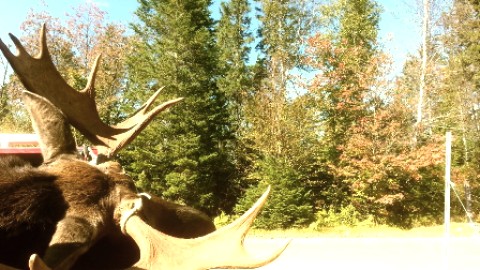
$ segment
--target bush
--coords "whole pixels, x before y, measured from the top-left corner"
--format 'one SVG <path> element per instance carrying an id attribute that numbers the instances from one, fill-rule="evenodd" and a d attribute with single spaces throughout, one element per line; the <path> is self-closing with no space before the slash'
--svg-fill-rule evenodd
<path id="1" fill-rule="evenodd" d="M 256 178 L 258 184 L 251 187 L 246 191 L 245 195 L 239 202 L 235 208 L 236 214 L 241 214 L 250 208 L 270 184 L 272 190 L 270 196 L 262 212 L 257 219 L 254 225 L 259 228 L 266 229 L 282 229 L 294 227 L 304 227 L 313 221 L 314 217 L 311 196 L 305 189 L 301 183 L 301 175 L 287 164 L 272 158 L 258 162 L 255 173 L 251 176 Z"/>
<path id="2" fill-rule="evenodd" d="M 223 227 L 227 225 L 237 218 L 237 216 L 234 216 L 228 215 L 224 212 L 222 211 L 218 216 L 214 218 L 214 222 L 215 226 L 217 229 Z"/>
<path id="3" fill-rule="evenodd" d="M 316 213 L 315 216 L 316 220 L 310 225 L 310 228 L 316 230 L 321 230 L 321 228 L 329 227 L 346 226 L 353 227 L 361 224 L 364 220 L 369 221 L 369 219 L 363 219 L 362 221 L 361 215 L 354 206 L 348 205 L 340 210 L 340 212 L 336 212 L 332 209 L 328 210 L 322 210 Z M 369 224 L 372 222 L 368 222 L 364 224 Z"/>

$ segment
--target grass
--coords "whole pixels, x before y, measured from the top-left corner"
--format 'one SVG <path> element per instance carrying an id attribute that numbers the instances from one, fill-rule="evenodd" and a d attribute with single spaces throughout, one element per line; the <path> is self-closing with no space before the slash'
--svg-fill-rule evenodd
<path id="1" fill-rule="evenodd" d="M 408 230 L 384 225 L 379 225 L 377 226 L 354 226 L 356 227 L 341 226 L 329 228 L 323 228 L 318 231 L 306 228 L 302 229 L 272 230 L 266 230 L 254 229 L 248 234 L 256 237 L 281 238 L 285 237 L 290 238 L 337 237 L 387 237 L 395 238 L 420 237 L 441 237 L 445 235 L 445 229 L 443 225 L 423 227 L 416 227 Z M 451 223 L 450 232 L 450 236 L 455 237 L 467 237 L 480 236 L 480 224 L 473 225 L 466 223 Z"/>

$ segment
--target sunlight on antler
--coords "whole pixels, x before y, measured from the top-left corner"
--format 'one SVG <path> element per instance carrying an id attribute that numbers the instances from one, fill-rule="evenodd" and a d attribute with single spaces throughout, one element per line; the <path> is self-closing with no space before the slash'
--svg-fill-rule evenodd
<path id="1" fill-rule="evenodd" d="M 274 252 L 268 256 L 261 258 L 254 257 L 244 248 L 244 239 L 255 218 L 266 201 L 270 190 L 270 187 L 255 204 L 242 216 L 230 224 L 212 233 L 205 236 L 193 239 L 182 239 L 171 237 L 159 231 L 155 230 L 147 224 L 137 215 L 132 215 L 132 211 L 126 211 L 125 215 L 129 217 L 125 219 L 124 223 L 125 232 L 132 237 L 140 248 L 141 257 L 132 269 L 178 269 L 201 270 L 216 268 L 256 268 L 267 264 L 276 259 L 286 248 L 291 241 L 288 241 Z"/>
<path id="2" fill-rule="evenodd" d="M 6 45 L 0 40 L 0 49 L 8 60 L 20 80 L 28 91 L 35 93 L 46 98 L 62 111 L 66 116 L 69 122 L 100 150 L 99 154 L 109 158 L 130 142 L 160 113 L 183 99 L 180 98 L 168 101 L 149 110 L 161 91 L 156 92 L 137 113 L 123 122 L 112 126 L 105 124 L 100 118 L 95 102 L 95 93 L 94 84 L 101 57 L 97 57 L 90 73 L 87 85 L 83 90 L 79 91 L 68 85 L 54 65 L 47 46 L 46 26 L 42 25 L 40 36 L 40 52 L 37 56 L 32 57 L 18 39 L 12 33 L 10 36 L 17 50 L 17 55 L 12 54 Z"/>

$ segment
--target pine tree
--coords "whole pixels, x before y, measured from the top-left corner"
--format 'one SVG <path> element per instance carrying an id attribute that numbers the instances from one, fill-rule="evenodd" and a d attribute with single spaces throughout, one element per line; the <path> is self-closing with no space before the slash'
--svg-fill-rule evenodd
<path id="1" fill-rule="evenodd" d="M 219 88 L 227 95 L 228 105 L 233 118 L 232 120 L 235 130 L 239 131 L 244 117 L 243 109 L 244 102 L 252 85 L 251 78 L 247 64 L 250 51 L 250 44 L 253 38 L 250 30 L 251 24 L 251 20 L 249 15 L 250 7 L 248 0 L 232 0 L 230 1 L 221 3 L 221 17 L 216 30 L 217 44 L 219 51 L 219 66 L 222 75 L 218 82 Z"/>
<path id="2" fill-rule="evenodd" d="M 324 32 L 317 35 L 311 39 L 312 64 L 322 72 L 316 78 L 310 88 L 316 108 L 319 124 L 323 127 L 322 144 L 324 154 L 317 161 L 319 172 L 323 175 L 317 183 L 316 192 L 317 199 L 336 209 L 343 207 L 347 204 L 351 194 L 348 186 L 344 183 L 344 179 L 335 174 L 333 168 L 337 167 L 344 148 L 350 137 L 354 127 L 368 112 L 369 89 L 376 75 L 374 57 L 377 53 L 376 43 L 380 13 L 379 7 L 374 0 L 337 0 L 324 7 L 323 13 L 331 23 Z"/>
<path id="3" fill-rule="evenodd" d="M 299 173 L 298 169 L 292 167 L 288 162 L 273 158 L 265 158 L 256 162 L 256 172 L 250 176 L 258 181 L 257 185 L 247 190 L 246 194 L 239 202 L 236 208 L 237 213 L 242 213 L 249 208 L 269 185 L 272 189 L 271 194 L 266 204 L 262 213 L 257 219 L 255 223 L 257 227 L 267 229 L 275 229 L 280 228 L 284 229 L 294 227 L 303 227 L 309 224 L 313 221 L 313 210 L 310 193 L 303 185 L 300 185 L 298 181 L 304 177 Z"/>
<path id="4" fill-rule="evenodd" d="M 299 65 L 301 41 L 303 40 L 302 22 L 304 17 L 296 1 L 286 0 L 279 1 L 257 0 L 259 5 L 257 18 L 260 24 L 258 31 L 258 37 L 260 41 L 257 47 L 261 56 L 259 63 L 263 64 L 263 72 L 266 76 L 257 87 L 253 101 L 255 109 L 249 117 L 253 123 L 252 135 L 259 150 L 271 155 L 284 156 L 284 151 L 288 146 L 288 129 L 285 121 L 288 121 L 286 116 L 287 104 L 287 86 L 291 79 L 291 71 Z"/>
<path id="5" fill-rule="evenodd" d="M 234 163 L 237 182 L 235 193 L 240 195 L 246 183 L 243 180 L 251 169 L 252 163 L 254 156 L 252 150 L 246 141 L 244 136 L 248 129 L 245 118 L 246 104 L 252 91 L 253 77 L 251 74 L 251 69 L 248 65 L 251 43 L 253 39 L 251 31 L 250 5 L 248 0 L 233 0 L 221 3 L 221 16 L 216 29 L 216 38 L 219 55 L 219 60 L 218 62 L 220 74 L 217 84 L 220 90 L 225 93 L 226 97 L 228 110 L 231 117 L 230 121 L 234 139 L 229 141 L 228 150 L 233 156 Z"/>
<path id="6" fill-rule="evenodd" d="M 312 220 L 313 214 L 310 192 L 306 189 L 304 184 L 308 176 L 304 174 L 304 154 L 309 153 L 311 149 L 308 144 L 310 137 L 306 134 L 309 127 L 309 118 L 305 110 L 305 104 L 301 97 L 292 97 L 290 90 L 296 89 L 292 79 L 292 71 L 300 66 L 300 61 L 302 54 L 301 48 L 306 32 L 304 26 L 306 17 L 297 1 L 273 1 L 259 0 L 257 9 L 260 25 L 258 32 L 260 58 L 252 69 L 254 73 L 251 96 L 246 103 L 245 120 L 249 128 L 245 135 L 246 140 L 255 151 L 257 155 L 247 179 L 251 186 L 237 206 L 236 211 L 240 213 L 245 210 L 248 206 L 268 184 L 272 186 L 271 203 L 266 206 L 266 214 L 259 224 L 263 227 L 274 228 L 304 225 Z"/>
<path id="7" fill-rule="evenodd" d="M 208 9 L 211 0 L 142 0 L 136 13 L 141 23 L 133 25 L 137 40 L 135 53 L 130 57 L 131 103 L 136 108 L 135 100 L 144 100 L 158 88 L 164 86 L 162 98 L 184 97 L 183 101 L 161 116 L 130 149 L 123 158 L 132 162 L 129 169 L 139 175 L 139 186 L 144 189 L 203 210 L 210 214 L 214 214 L 233 206 L 231 195 L 233 168 L 231 158 L 226 146 L 233 137 L 229 121 L 226 96 L 217 86 L 216 82 L 219 72 L 217 66 L 217 52 L 215 48 L 213 28 L 214 24 Z"/>
<path id="8" fill-rule="evenodd" d="M 329 127 L 328 132 L 334 148 L 344 143 L 349 128 L 358 119 L 362 117 L 365 108 L 364 103 L 368 89 L 362 84 L 363 75 L 369 72 L 364 68 L 371 67 L 368 65 L 376 51 L 376 41 L 378 32 L 379 14 L 379 9 L 375 2 L 370 0 L 357 0 L 351 1 L 339 0 L 340 6 L 338 17 L 339 25 L 338 33 L 334 33 L 333 46 L 337 53 L 324 58 L 325 66 L 330 74 L 335 76 L 333 78 L 334 87 L 327 86 L 323 89 L 325 97 L 328 101 L 327 112 L 326 119 Z"/>

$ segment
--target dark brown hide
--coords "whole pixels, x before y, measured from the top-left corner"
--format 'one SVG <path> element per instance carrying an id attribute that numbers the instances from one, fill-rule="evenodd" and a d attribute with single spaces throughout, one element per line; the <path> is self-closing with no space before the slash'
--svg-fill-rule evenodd
<path id="1" fill-rule="evenodd" d="M 12 266 L 23 269 L 27 267 L 28 258 L 31 254 L 36 253 L 43 255 L 46 248 L 55 229 L 55 225 L 65 214 L 67 208 L 67 204 L 63 197 L 62 191 L 56 183 L 56 178 L 52 175 L 46 173 L 32 167 L 21 159 L 13 157 L 0 159 L 0 196 L 1 200 L 0 207 L 0 262 Z"/>
<path id="2" fill-rule="evenodd" d="M 205 235 L 215 231 L 215 227 L 210 218 L 202 212 L 192 208 L 172 203 L 152 195 L 151 199 L 144 199 L 144 207 L 140 215 L 150 226 L 169 235 L 181 238 L 193 238 Z M 139 250 L 137 245 L 131 238 L 124 235 L 120 232 L 118 227 L 114 227 L 115 232 L 107 235 L 97 242 L 87 253 L 80 257 L 73 269 L 119 269 L 126 268 L 134 264 L 139 258 Z M 102 260 L 97 259 L 102 257 Z"/>
<path id="3" fill-rule="evenodd" d="M 193 238 L 210 233 L 215 231 L 215 227 L 207 215 L 197 210 L 185 206 L 181 206 L 154 196 L 149 199 L 144 199 L 144 200 L 141 216 L 143 220 L 151 226 L 169 235 L 184 238 Z"/>
<path id="4" fill-rule="evenodd" d="M 88 239 L 93 236 L 95 241 L 83 243 L 89 251 L 80 256 L 73 269 L 122 269 L 132 265 L 139 259 L 139 249 L 131 238 L 121 233 L 118 223 L 119 216 L 115 213 L 119 208 L 120 202 L 137 197 L 133 183 L 114 163 L 97 168 L 78 160 L 66 157 L 45 165 L 35 168 L 18 159 L 13 158 L 3 159 L 0 164 L 0 195 L 2 199 L 0 206 L 0 263 L 26 270 L 29 256 L 34 253 L 39 253 L 51 266 L 59 263 L 56 258 L 65 256 L 81 247 L 81 243 L 73 245 L 64 243 L 53 245 L 46 254 L 46 250 L 54 232 L 56 224 L 62 221 L 68 224 L 69 229 L 61 232 L 59 240 L 69 243 L 68 239 Z M 145 211 L 140 214 L 153 227 L 173 236 L 184 238 L 191 238 L 204 235 L 215 230 L 213 223 L 206 215 L 196 210 L 168 202 L 152 195 L 151 199 L 145 199 Z"/>
<path id="5" fill-rule="evenodd" d="M 81 239 L 83 234 L 92 234 L 87 227 L 102 224 L 101 232 L 110 225 L 107 221 L 113 210 L 113 205 L 108 202 L 111 191 L 115 186 L 113 182 L 100 171 L 82 161 L 61 159 L 50 165 L 45 165 L 39 168 L 34 168 L 26 164 L 19 164 L 18 160 L 8 159 L 2 163 L 2 172 L 0 180 L 0 194 L 2 201 L 0 208 L 0 262 L 9 265 L 21 268 L 27 268 L 28 257 L 35 252 L 43 256 L 55 230 L 57 224 L 70 212 L 76 212 L 67 223 L 78 220 L 80 224 L 88 224 L 85 228 L 79 226 L 77 230 L 63 231 L 60 238 L 65 239 L 77 238 Z M 64 245 L 53 246 L 50 257 L 56 257 L 58 252 L 69 252 L 72 247 Z"/>
<path id="6" fill-rule="evenodd" d="M 205 235 L 216 230 L 211 219 L 203 213 L 193 208 L 172 203 L 155 196 L 144 195 L 151 198 L 144 197 L 144 201 L 141 216 L 148 224 L 154 228 L 172 236 L 183 238 L 193 238 Z M 139 258 L 139 250 L 137 245 L 131 238 L 126 236 L 121 233 L 118 226 L 114 226 L 113 231 L 101 239 L 78 260 L 74 269 L 117 269 L 126 268 L 134 264 Z M 130 190 L 135 188 L 132 181 L 122 171 L 121 167 L 115 162 L 108 162 L 98 167 L 118 183 Z"/>

